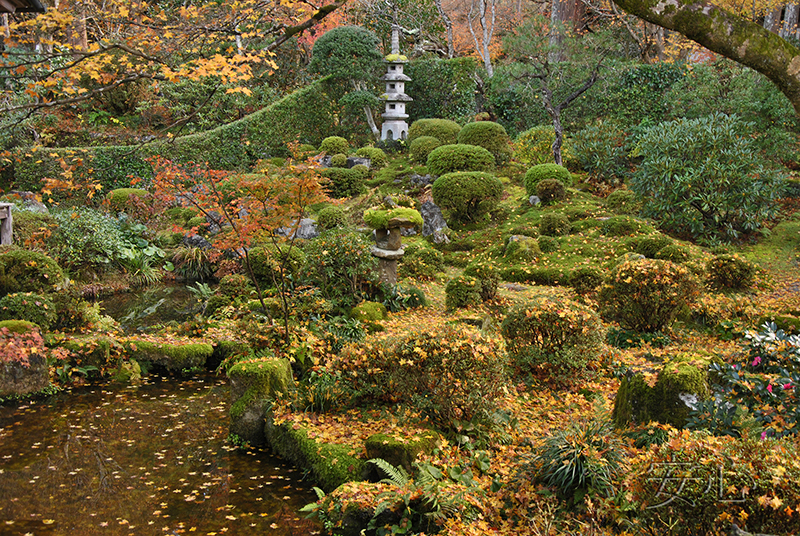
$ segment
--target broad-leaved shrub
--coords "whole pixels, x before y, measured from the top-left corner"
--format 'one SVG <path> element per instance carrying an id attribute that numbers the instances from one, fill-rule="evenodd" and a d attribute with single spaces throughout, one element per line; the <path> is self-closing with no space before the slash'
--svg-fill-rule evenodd
<path id="1" fill-rule="evenodd" d="M 351 307 L 359 301 L 367 286 L 374 282 L 376 275 L 375 269 L 377 262 L 375 257 L 371 255 L 371 243 L 362 235 L 351 231 L 340 229 L 334 229 L 324 232 L 305 247 L 306 261 L 305 276 L 319 287 L 324 297 L 342 307 Z"/>

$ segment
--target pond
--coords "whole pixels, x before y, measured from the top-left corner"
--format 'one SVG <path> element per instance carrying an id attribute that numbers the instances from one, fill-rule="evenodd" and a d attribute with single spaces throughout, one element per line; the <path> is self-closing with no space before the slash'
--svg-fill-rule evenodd
<path id="1" fill-rule="evenodd" d="M 195 296 L 184 284 L 167 284 L 146 289 L 140 292 L 120 293 L 108 297 L 100 302 L 102 312 L 118 321 L 123 331 L 129 333 L 146 330 L 150 327 L 172 321 L 182 322 L 192 318 L 201 308 Z"/>
<path id="2" fill-rule="evenodd" d="M 298 509 L 317 498 L 308 484 L 300 481 L 301 474 L 264 450 L 238 449 L 228 443 L 229 386 L 224 378 L 208 376 L 184 380 L 153 377 L 140 386 L 106 384 L 69 390 L 44 400 L 25 402 L 16 407 L 0 407 L 0 535 L 99 535 L 248 534 L 293 535 L 320 534 L 320 525 L 304 519 Z"/>

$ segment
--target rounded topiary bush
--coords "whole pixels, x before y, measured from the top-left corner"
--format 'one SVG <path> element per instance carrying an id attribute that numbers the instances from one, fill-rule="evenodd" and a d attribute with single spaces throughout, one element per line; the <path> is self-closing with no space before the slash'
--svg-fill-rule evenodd
<path id="1" fill-rule="evenodd" d="M 64 279 L 64 274 L 62 270 L 53 259 L 42 253 L 25 249 L 13 248 L 0 254 L 0 295 L 16 292 L 47 291 L 51 290 Z"/>
<path id="2" fill-rule="evenodd" d="M 347 155 L 340 153 L 332 156 L 330 162 L 331 166 L 337 168 L 343 168 L 347 167 Z"/>
<path id="3" fill-rule="evenodd" d="M 13 214 L 13 242 L 27 248 L 29 244 L 42 242 L 57 228 L 57 223 L 55 219 L 51 214 L 18 209 L 14 207 Z"/>
<path id="4" fill-rule="evenodd" d="M 487 172 L 493 170 L 495 163 L 494 158 L 490 152 L 481 147 L 470 145 L 454 144 L 456 145 L 444 145 L 436 148 L 428 155 L 427 164 L 428 172 L 434 175 L 442 175 L 453 172 L 466 171 Z"/>
<path id="5" fill-rule="evenodd" d="M 617 216 L 613 216 L 602 223 L 601 227 L 601 231 L 604 235 L 611 236 L 629 236 L 643 231 L 645 228 L 644 224 L 630 216 L 619 215 Z"/>
<path id="6" fill-rule="evenodd" d="M 328 155 L 348 154 L 350 150 L 349 144 L 346 139 L 338 136 L 333 136 L 323 139 L 320 145 L 320 150 Z"/>
<path id="7" fill-rule="evenodd" d="M 557 238 L 550 236 L 539 236 L 537 241 L 539 248 L 542 253 L 550 253 L 556 251 L 560 248 L 560 244 Z"/>
<path id="8" fill-rule="evenodd" d="M 434 202 L 443 209 L 447 210 L 458 220 L 463 222 L 472 221 L 477 221 L 487 213 L 496 208 L 502 195 L 503 189 L 502 183 L 494 174 L 477 172 L 456 172 L 442 175 L 433 183 L 432 192 Z"/>
<path id="9" fill-rule="evenodd" d="M 321 170 L 320 174 L 331 180 L 327 187 L 330 196 L 334 198 L 345 198 L 352 197 L 361 193 L 364 191 L 364 176 L 358 170 L 345 168 L 329 168 Z"/>
<path id="10" fill-rule="evenodd" d="M 443 119 L 420 119 L 413 122 L 409 129 L 407 140 L 410 143 L 419 138 L 426 136 L 436 138 L 443 144 L 453 144 L 457 143 L 457 136 L 461 129 L 460 125 L 454 121 Z"/>
<path id="11" fill-rule="evenodd" d="M 539 182 L 536 187 L 536 194 L 544 205 L 555 203 L 563 200 L 567 198 L 567 189 L 561 181 L 554 179 L 546 179 Z"/>
<path id="12" fill-rule="evenodd" d="M 362 181 L 364 181 L 370 176 L 370 172 L 369 168 L 365 165 L 361 164 L 357 164 L 350 168 L 353 171 L 358 173 Z"/>
<path id="13" fill-rule="evenodd" d="M 537 187 L 540 182 L 546 180 L 557 180 L 563 183 L 566 188 L 572 185 L 572 175 L 565 167 L 554 164 L 540 164 L 528 169 L 524 178 L 524 184 L 528 195 L 537 195 Z"/>
<path id="14" fill-rule="evenodd" d="M 435 322 L 391 337 L 370 337 L 358 345 L 347 345 L 340 354 L 331 358 L 327 368 L 341 373 L 341 378 L 360 398 L 360 402 L 405 404 L 427 416 L 438 428 L 451 429 L 461 423 L 487 420 L 497 408 L 496 404 L 508 383 L 507 361 L 497 339 L 486 336 L 472 328 Z"/>
<path id="15" fill-rule="evenodd" d="M 376 147 L 368 146 L 360 148 L 356 152 L 357 156 L 370 159 L 370 168 L 377 170 L 383 168 L 388 164 L 388 158 L 383 150 Z"/>
<path id="16" fill-rule="evenodd" d="M 654 234 L 636 237 L 629 239 L 626 244 L 630 250 L 649 258 L 654 258 L 659 251 L 675 242 L 669 237 L 660 233 Z"/>
<path id="17" fill-rule="evenodd" d="M 571 228 L 571 224 L 567 216 L 562 213 L 547 213 L 542 216 L 539 225 L 539 229 L 540 235 L 556 237 L 569 234 Z"/>
<path id="18" fill-rule="evenodd" d="M 597 268 L 586 266 L 573 269 L 568 276 L 567 283 L 570 287 L 574 288 L 577 293 L 584 294 L 594 292 L 604 281 L 604 274 Z"/>
<path id="19" fill-rule="evenodd" d="M 249 297 L 252 290 L 251 284 L 249 278 L 241 274 L 229 274 L 222 277 L 220 280 L 218 289 L 219 293 L 227 297 L 245 299 Z"/>
<path id="20" fill-rule="evenodd" d="M 755 282 L 756 267 L 751 263 L 745 259 L 737 255 L 724 254 L 716 256 L 708 261 L 706 266 L 706 270 L 708 281 L 714 288 L 738 290 L 750 288 Z"/>
<path id="21" fill-rule="evenodd" d="M 447 284 L 445 289 L 446 301 L 446 307 L 451 310 L 461 308 L 477 305 L 481 303 L 481 294 L 482 286 L 480 281 L 474 277 L 461 275 L 451 279 Z"/>
<path id="22" fill-rule="evenodd" d="M 433 279 L 438 275 L 444 272 L 444 255 L 439 251 L 433 248 L 416 245 L 412 245 L 405 248 L 405 253 L 400 261 L 399 272 L 403 277 L 413 277 L 419 279 Z"/>
<path id="23" fill-rule="evenodd" d="M 602 324 L 597 314 L 588 307 L 566 298 L 554 296 L 520 305 L 511 310 L 501 325 L 501 332 L 506 342 L 506 347 L 513 363 L 522 371 L 540 367 L 551 368 L 563 372 L 581 370 L 592 360 L 598 357 L 604 337 Z"/>
<path id="24" fill-rule="evenodd" d="M 428 155 L 435 149 L 441 146 L 442 142 L 437 138 L 430 136 L 422 136 L 415 139 L 409 144 L 409 154 L 412 161 L 419 163 L 427 163 Z"/>
<path id="25" fill-rule="evenodd" d="M 489 121 L 479 121 L 470 123 L 464 126 L 458 134 L 457 141 L 460 144 L 466 144 L 479 146 L 488 150 L 494 156 L 496 164 L 501 165 L 506 163 L 511 159 L 512 151 L 512 145 L 511 140 L 503 126 L 495 122 Z"/>
<path id="26" fill-rule="evenodd" d="M 598 298 L 602 314 L 610 320 L 618 321 L 622 327 L 640 332 L 653 332 L 660 331 L 671 325 L 681 311 L 692 303 L 698 294 L 699 287 L 695 276 L 685 267 L 668 261 L 645 259 L 624 261 L 614 268 L 606 282 L 601 286 Z"/>
<path id="27" fill-rule="evenodd" d="M 23 320 L 37 324 L 43 331 L 48 331 L 56 321 L 57 317 L 56 309 L 52 300 L 48 297 L 44 295 L 31 292 L 20 292 L 6 295 L 0 299 L 0 320 Z"/>
<path id="28" fill-rule="evenodd" d="M 106 200 L 112 213 L 125 212 L 137 202 L 144 203 L 146 198 L 150 195 L 147 190 L 132 188 L 120 188 L 107 192 Z"/>
<path id="29" fill-rule="evenodd" d="M 468 265 L 464 270 L 464 275 L 476 278 L 480 283 L 480 296 L 483 301 L 489 301 L 496 297 L 500 279 L 498 269 L 492 262 L 485 260 L 475 260 Z"/>
<path id="30" fill-rule="evenodd" d="M 541 255 L 538 240 L 532 238 L 516 235 L 511 235 L 508 240 L 503 251 L 503 258 L 505 262 L 520 263 L 525 263 L 535 261 Z"/>
<path id="31" fill-rule="evenodd" d="M 667 260 L 679 264 L 688 261 L 691 257 L 690 251 L 686 248 L 678 244 L 673 243 L 664 247 L 652 257 L 656 259 Z"/>
<path id="32" fill-rule="evenodd" d="M 281 281 L 280 277 L 282 268 L 284 276 L 298 276 L 305 265 L 305 253 L 297 247 L 290 247 L 286 244 L 278 246 L 270 244 L 263 246 L 255 247 L 250 250 L 248 255 L 253 274 L 259 283 L 271 286 Z"/>
<path id="33" fill-rule="evenodd" d="M 608 210 L 618 214 L 636 214 L 641 210 L 642 204 L 640 199 L 636 193 L 631 190 L 619 188 L 610 193 L 605 200 L 605 205 Z"/>
<path id="34" fill-rule="evenodd" d="M 318 227 L 322 230 L 326 230 L 338 227 L 346 227 L 348 222 L 347 216 L 345 210 L 339 206 L 327 206 L 319 211 L 316 216 L 316 222 Z"/>

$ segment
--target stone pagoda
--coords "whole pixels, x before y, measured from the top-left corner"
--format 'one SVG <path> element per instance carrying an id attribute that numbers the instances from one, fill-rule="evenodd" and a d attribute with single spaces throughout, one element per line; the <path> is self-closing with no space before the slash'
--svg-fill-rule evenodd
<path id="1" fill-rule="evenodd" d="M 408 132 L 408 125 L 406 119 L 409 117 L 405 109 L 407 102 L 414 100 L 406 95 L 404 85 L 411 80 L 407 75 L 403 74 L 403 66 L 409 60 L 399 53 L 399 35 L 400 29 L 398 25 L 392 25 L 391 54 L 385 57 L 387 65 L 387 74 L 380 79 L 386 82 L 386 91 L 381 97 L 385 102 L 385 112 L 381 115 L 384 119 L 381 134 L 381 140 L 389 140 L 406 139 Z"/>

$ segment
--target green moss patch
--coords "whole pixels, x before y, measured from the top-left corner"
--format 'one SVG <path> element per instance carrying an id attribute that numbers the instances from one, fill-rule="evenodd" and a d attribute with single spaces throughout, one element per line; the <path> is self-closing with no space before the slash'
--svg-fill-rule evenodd
<path id="1" fill-rule="evenodd" d="M 227 372 L 231 382 L 231 392 L 230 431 L 254 446 L 265 443 L 264 424 L 269 402 L 290 391 L 294 384 L 289 361 L 285 359 L 259 359 L 239 362 Z"/>
<path id="2" fill-rule="evenodd" d="M 409 472 L 412 472 L 412 464 L 420 453 L 430 453 L 440 439 L 439 434 L 433 430 L 424 433 L 410 436 L 403 436 L 382 434 L 375 434 L 369 437 L 365 442 L 366 451 L 369 458 L 379 458 L 384 460 L 396 467 L 401 466 Z"/>
<path id="3" fill-rule="evenodd" d="M 125 350 L 128 356 L 139 361 L 147 361 L 173 371 L 180 371 L 204 366 L 207 360 L 213 353 L 213 346 L 209 343 L 203 343 L 170 341 L 158 342 L 148 340 L 130 339 L 125 343 Z"/>

